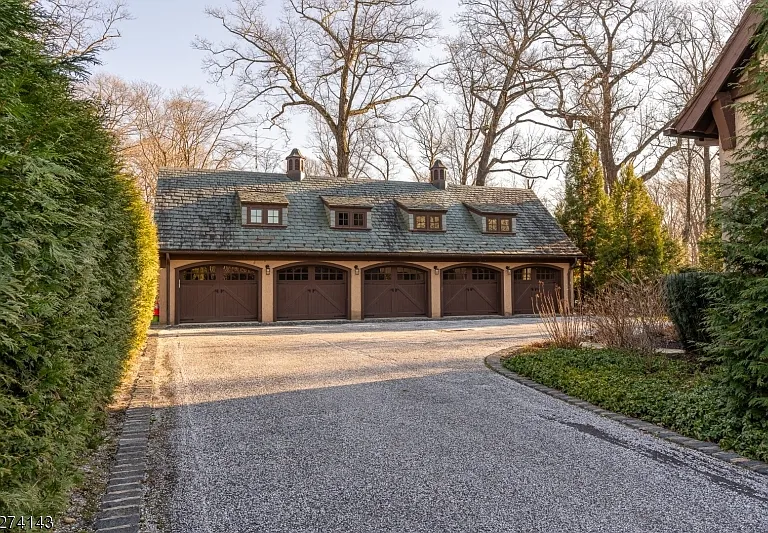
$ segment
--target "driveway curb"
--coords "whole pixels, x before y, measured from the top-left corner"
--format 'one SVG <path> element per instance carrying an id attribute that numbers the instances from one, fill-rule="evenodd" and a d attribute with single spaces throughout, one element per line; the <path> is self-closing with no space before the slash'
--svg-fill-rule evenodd
<path id="1" fill-rule="evenodd" d="M 509 379 L 545 394 L 635 429 L 681 446 L 698 451 L 725 462 L 768 476 L 768 463 L 749 459 L 733 452 L 724 450 L 714 443 L 702 441 L 690 438 L 652 423 L 603 409 L 579 398 L 570 396 L 558 390 L 541 384 L 533 380 L 511 371 L 502 365 L 501 356 L 506 354 L 509 350 L 503 350 L 485 357 L 485 364 L 488 368 Z"/>
<path id="2" fill-rule="evenodd" d="M 99 512 L 96 517 L 95 530 L 99 532 L 124 533 L 135 533 L 139 532 L 141 509 L 144 493 L 144 481 L 146 476 L 148 440 L 151 419 L 157 334 L 151 332 L 147 341 L 147 347 L 142 355 L 138 373 L 135 379 L 131 400 L 126 412 L 118 443 L 118 450 L 110 469 L 107 491 L 102 498 Z"/>

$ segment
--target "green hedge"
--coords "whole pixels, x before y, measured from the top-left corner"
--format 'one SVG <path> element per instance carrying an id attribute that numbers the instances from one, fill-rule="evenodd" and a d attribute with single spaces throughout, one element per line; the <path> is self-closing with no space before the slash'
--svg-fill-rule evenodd
<path id="1" fill-rule="evenodd" d="M 675 325 L 680 339 L 687 351 L 700 352 L 703 345 L 709 342 L 710 338 L 706 329 L 706 320 L 707 310 L 712 306 L 708 293 L 710 289 L 708 280 L 711 275 L 694 271 L 689 271 L 668 275 L 665 279 L 664 288 L 666 305 L 670 318 Z"/>
<path id="2" fill-rule="evenodd" d="M 614 349 L 566 349 L 547 348 L 530 350 L 505 360 L 504 365 L 511 370 L 543 384 L 598 405 L 603 408 L 658 424 L 693 438 L 719 443 L 723 447 L 763 461 L 768 460 L 768 423 L 750 421 L 731 414 L 727 389 L 723 387 L 718 368 L 703 369 L 695 363 L 669 358 L 663 355 L 646 355 Z"/>
<path id="3" fill-rule="evenodd" d="M 157 268 L 156 236 L 152 223 L 135 187 L 119 173 L 114 140 L 103 128 L 94 107 L 73 97 L 73 77 L 83 74 L 77 62 L 60 63 L 47 56 L 43 45 L 29 36 L 37 34 L 39 19 L 25 0 L 5 0 L 0 3 L 0 225 L 0 515 L 49 514 L 63 507 L 68 489 L 77 479 L 77 467 L 88 447 L 96 443 L 104 418 L 104 411 L 127 360 L 144 342 L 155 296 Z"/>

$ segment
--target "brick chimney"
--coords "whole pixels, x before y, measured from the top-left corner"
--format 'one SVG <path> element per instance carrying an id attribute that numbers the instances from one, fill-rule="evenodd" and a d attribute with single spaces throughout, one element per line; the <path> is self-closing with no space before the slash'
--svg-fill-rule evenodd
<path id="1" fill-rule="evenodd" d="M 439 160 L 435 160 L 430 169 L 430 182 L 437 188 L 442 190 L 446 189 L 447 181 L 447 167 Z"/>
<path id="2" fill-rule="evenodd" d="M 305 177 L 305 158 L 298 149 L 294 148 L 286 159 L 287 163 L 287 175 L 291 180 L 300 181 Z"/>

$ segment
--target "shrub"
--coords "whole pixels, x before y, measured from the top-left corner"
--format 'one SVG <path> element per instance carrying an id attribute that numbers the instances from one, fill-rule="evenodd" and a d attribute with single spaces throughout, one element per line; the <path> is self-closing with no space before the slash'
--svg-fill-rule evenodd
<path id="1" fill-rule="evenodd" d="M 588 322 L 581 309 L 581 304 L 576 308 L 570 305 L 567 298 L 563 298 L 561 288 L 557 287 L 554 294 L 540 291 L 536 294 L 534 306 L 538 315 L 541 319 L 543 328 L 551 345 L 562 348 L 577 348 L 585 338 Z"/>
<path id="2" fill-rule="evenodd" d="M 703 344 L 710 341 L 706 328 L 706 311 L 710 306 L 710 300 L 707 294 L 708 292 L 707 274 L 693 271 L 668 275 L 665 279 L 664 286 L 664 294 L 667 311 L 670 318 L 674 324 L 680 340 L 686 350 L 697 352 Z"/>
<path id="3" fill-rule="evenodd" d="M 667 320 L 663 297 L 661 280 L 643 281 L 633 281 L 615 277 L 611 282 L 602 287 L 588 303 L 587 307 L 591 315 L 591 331 L 595 341 L 608 347 L 633 349 L 647 353 L 653 352 L 663 338 L 668 336 Z"/>
<path id="4" fill-rule="evenodd" d="M 126 359 L 140 347 L 146 333 L 155 292 L 157 257 L 154 228 L 132 183 L 119 175 L 114 139 L 104 130 L 91 104 L 73 99 L 72 77 L 84 74 L 74 59 L 62 64 L 47 56 L 43 46 L 29 36 L 38 34 L 39 25 L 26 0 L 0 1 L 0 214 L 0 441 L 0 515 L 49 514 L 65 505 L 67 490 L 77 479 L 77 464 L 98 437 L 106 405 L 120 377 Z"/>

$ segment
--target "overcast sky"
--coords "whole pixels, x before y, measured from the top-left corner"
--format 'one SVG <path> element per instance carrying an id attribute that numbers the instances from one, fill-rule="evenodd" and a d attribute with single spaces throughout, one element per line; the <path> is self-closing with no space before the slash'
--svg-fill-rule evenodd
<path id="1" fill-rule="evenodd" d="M 155 83 L 166 89 L 171 90 L 186 86 L 201 87 L 209 99 L 218 103 L 222 97 L 222 90 L 210 82 L 207 74 L 201 66 L 205 53 L 193 48 L 192 44 L 196 36 L 203 36 L 214 41 L 231 39 L 217 21 L 205 14 L 205 8 L 211 6 L 227 6 L 227 0 L 128 0 L 128 8 L 133 20 L 123 22 L 119 27 L 122 37 L 116 41 L 116 48 L 101 54 L 102 65 L 95 71 L 112 73 L 128 81 L 142 80 Z M 451 19 L 459 9 L 459 0 L 424 0 L 425 6 L 441 13 L 443 35 L 455 32 Z M 290 144 L 308 151 L 306 118 L 298 118 L 292 123 Z M 282 0 L 265 0 L 265 13 L 268 18 L 277 21 Z M 541 196 L 552 197 L 554 183 L 542 184 L 536 188 Z M 437 46 L 431 53 L 436 56 L 442 53 Z M 265 132 L 260 138 L 270 137 L 270 132 Z"/>

